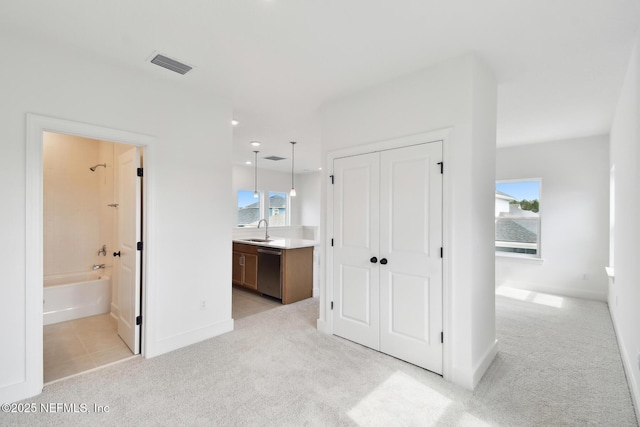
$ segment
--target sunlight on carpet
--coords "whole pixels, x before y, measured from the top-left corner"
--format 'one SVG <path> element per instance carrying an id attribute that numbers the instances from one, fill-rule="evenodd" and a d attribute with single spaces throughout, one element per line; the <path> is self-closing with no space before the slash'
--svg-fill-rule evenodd
<path id="1" fill-rule="evenodd" d="M 505 286 L 501 286 L 496 289 L 496 294 L 509 298 L 558 308 L 562 308 L 564 303 L 564 298 L 559 296 L 542 293 L 520 289 L 512 288 Z"/>
<path id="2" fill-rule="evenodd" d="M 403 372 L 397 371 L 362 399 L 348 413 L 349 417 L 359 425 L 431 425 L 436 423 L 444 417 L 451 405 L 455 405 L 455 402 Z M 489 425 L 469 414 L 463 414 L 462 424 L 468 424 L 478 426 Z"/>

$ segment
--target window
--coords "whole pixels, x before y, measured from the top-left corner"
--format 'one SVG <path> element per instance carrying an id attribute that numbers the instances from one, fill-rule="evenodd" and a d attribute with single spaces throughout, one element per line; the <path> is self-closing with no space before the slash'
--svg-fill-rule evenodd
<path id="1" fill-rule="evenodd" d="M 256 226 L 261 217 L 260 197 L 256 198 L 254 196 L 254 192 L 246 190 L 238 190 L 238 210 L 237 223 L 238 227 L 251 226 Z"/>
<path id="2" fill-rule="evenodd" d="M 495 247 L 496 253 L 504 253 L 521 254 L 540 258 L 540 191 L 541 183 L 540 179 L 528 179 L 530 180 L 502 181 L 496 183 L 495 200 Z"/>
<path id="3" fill-rule="evenodd" d="M 287 205 L 288 203 L 288 197 L 287 193 L 273 192 L 269 192 L 268 207 L 268 216 L 269 226 L 283 226 L 288 225 L 289 222 Z"/>

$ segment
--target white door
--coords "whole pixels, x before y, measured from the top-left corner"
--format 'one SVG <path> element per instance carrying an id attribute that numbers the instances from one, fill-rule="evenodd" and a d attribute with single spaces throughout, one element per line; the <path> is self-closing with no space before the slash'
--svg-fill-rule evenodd
<path id="1" fill-rule="evenodd" d="M 118 156 L 117 170 L 118 212 L 118 237 L 120 257 L 117 261 L 118 279 L 118 304 L 119 308 L 118 333 L 134 354 L 140 354 L 140 325 L 135 321 L 140 314 L 140 287 L 141 253 L 137 248 L 137 242 L 141 241 L 141 179 L 137 175 L 137 170 L 140 166 L 140 157 L 138 148 L 134 147 L 124 152 Z"/>
<path id="2" fill-rule="evenodd" d="M 442 373 L 442 346 L 441 342 L 442 322 L 442 177 L 440 163 L 442 159 L 442 142 L 436 142 L 381 152 L 380 221 L 380 351 L 438 373 Z"/>
<path id="3" fill-rule="evenodd" d="M 442 261 L 440 254 L 442 243 L 442 177 L 439 164 L 442 160 L 442 143 L 437 142 L 334 160 L 334 302 L 333 321 L 335 334 L 415 364 L 438 373 L 442 373 L 442 345 L 440 339 L 442 328 Z"/>
<path id="4" fill-rule="evenodd" d="M 379 153 L 372 153 L 358 156 L 335 159 L 334 164 L 334 178 L 336 184 L 334 190 L 334 271 L 333 275 L 334 291 L 334 313 L 333 326 L 335 334 L 375 349 L 379 349 L 379 277 L 377 265 L 370 261 L 372 257 L 378 257 L 379 235 L 377 228 L 379 221 Z"/>

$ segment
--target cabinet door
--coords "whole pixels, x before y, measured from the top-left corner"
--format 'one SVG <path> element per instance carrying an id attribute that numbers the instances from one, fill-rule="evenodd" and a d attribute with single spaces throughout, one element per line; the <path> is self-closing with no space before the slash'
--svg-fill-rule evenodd
<path id="1" fill-rule="evenodd" d="M 233 251 L 233 255 L 232 278 L 232 283 L 238 285 L 242 285 L 243 281 L 244 271 L 244 261 L 243 254 L 239 252 Z"/>
<path id="2" fill-rule="evenodd" d="M 244 286 L 252 289 L 257 290 L 257 273 L 258 259 L 257 255 L 247 254 L 243 254 L 244 258 L 244 277 L 243 282 Z"/>

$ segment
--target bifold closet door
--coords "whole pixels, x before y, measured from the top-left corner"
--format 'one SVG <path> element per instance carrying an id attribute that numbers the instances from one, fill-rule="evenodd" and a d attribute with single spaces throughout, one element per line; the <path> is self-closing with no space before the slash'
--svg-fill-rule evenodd
<path id="1" fill-rule="evenodd" d="M 442 374 L 442 260 L 441 256 L 442 238 L 442 178 L 440 162 L 442 162 L 442 142 L 436 142 L 381 152 L 380 195 L 380 257 L 388 262 L 380 265 L 380 351 L 438 373 Z"/>
<path id="2" fill-rule="evenodd" d="M 334 334 L 402 359 L 438 373 L 442 373 L 442 345 L 439 338 L 442 328 L 442 261 L 440 254 L 442 243 L 442 176 L 439 169 L 442 158 L 442 142 L 435 142 L 356 156 L 341 158 L 334 161 L 334 197 L 333 300 L 334 304 L 333 321 Z"/>
<path id="3" fill-rule="evenodd" d="M 377 264 L 371 262 L 372 257 L 377 256 L 379 245 L 379 153 L 371 153 L 362 155 L 337 159 L 334 163 L 334 259 L 333 277 L 334 289 L 334 307 L 333 328 L 335 334 L 379 351 L 379 277 Z"/>

